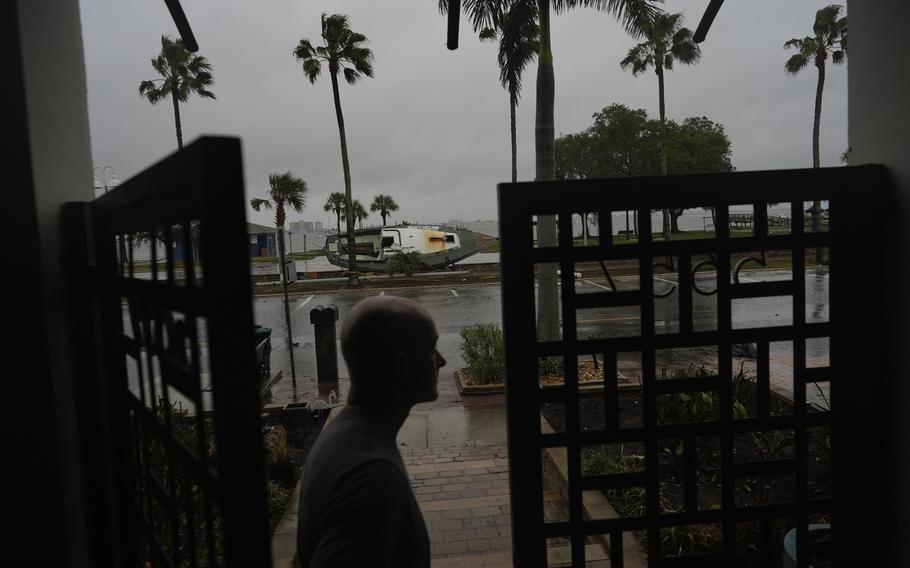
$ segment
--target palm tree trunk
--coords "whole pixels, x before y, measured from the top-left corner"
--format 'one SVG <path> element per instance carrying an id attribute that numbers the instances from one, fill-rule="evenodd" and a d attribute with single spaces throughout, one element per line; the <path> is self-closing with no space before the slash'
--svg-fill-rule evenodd
<path id="1" fill-rule="evenodd" d="M 336 211 L 336 230 L 338 237 L 339 244 L 341 243 L 340 222 L 340 216 L 341 218 L 340 210 Z"/>
<path id="2" fill-rule="evenodd" d="M 173 89 L 171 95 L 172 93 L 172 99 L 174 110 L 176 133 L 178 145 L 178 150 L 181 150 L 183 147 L 181 122 L 180 118 L 178 97 L 176 89 Z"/>
<path id="3" fill-rule="evenodd" d="M 536 116 L 535 127 L 536 181 L 546 181 L 555 179 L 555 137 L 554 114 L 555 84 L 550 38 L 549 0 L 539 0 L 540 48 L 538 58 Z M 539 340 L 553 340 L 559 337 L 559 326 L 557 272 L 556 263 L 541 264 L 538 274 L 538 314 L 537 323 Z M 539 246 L 553 246 L 557 244 L 555 215 L 538 216 L 537 237 Z"/>
<path id="4" fill-rule="evenodd" d="M 517 182 L 517 150 L 516 127 L 516 104 L 514 92 L 510 92 L 510 129 L 511 139 L 512 181 L 513 183 Z"/>
<path id="5" fill-rule="evenodd" d="M 386 215 L 385 213 L 381 213 L 382 220 L 383 226 L 384 228 L 386 225 Z"/>
<path id="6" fill-rule="evenodd" d="M 655 58 L 658 62 L 655 69 L 658 77 L 659 87 L 659 108 L 661 128 L 659 144 L 659 148 L 661 163 L 661 172 L 665 177 L 668 173 L 667 162 L 667 157 L 665 141 L 666 134 L 665 119 L 665 102 L 664 79 L 663 67 L 661 63 L 663 56 L 659 52 Z M 663 236 L 664 240 L 670 240 L 672 231 L 671 222 L 671 217 L 669 209 L 662 209 L 663 227 Z"/>
<path id="7" fill-rule="evenodd" d="M 822 107 L 822 99 L 825 80 L 825 67 L 824 60 L 817 60 L 816 63 L 818 70 L 818 79 L 815 103 L 815 107 L 813 133 L 813 168 L 820 168 L 820 163 L 819 139 L 820 137 L 820 119 Z M 821 204 L 820 201 L 814 201 L 811 216 L 811 220 L 812 232 L 818 232 L 820 227 Z M 823 248 L 819 247 L 816 250 L 816 265 L 823 264 L 825 260 Z"/>
<path id="8" fill-rule="evenodd" d="M 345 187 L 345 204 L 348 259 L 349 285 L 356 285 L 356 276 L 352 274 L 355 270 L 356 259 L 355 254 L 354 221 L 353 215 L 351 181 L 345 130 L 340 98 L 336 69 L 331 72 L 333 94 L 339 131 Z"/>

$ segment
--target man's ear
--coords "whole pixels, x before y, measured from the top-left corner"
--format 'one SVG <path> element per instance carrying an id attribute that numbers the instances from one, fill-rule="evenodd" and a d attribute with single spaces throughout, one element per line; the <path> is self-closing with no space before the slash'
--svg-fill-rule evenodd
<path id="1" fill-rule="evenodd" d="M 398 382 L 407 383 L 410 381 L 410 363 L 407 355 L 403 352 L 398 352 L 395 357 L 395 377 Z"/>

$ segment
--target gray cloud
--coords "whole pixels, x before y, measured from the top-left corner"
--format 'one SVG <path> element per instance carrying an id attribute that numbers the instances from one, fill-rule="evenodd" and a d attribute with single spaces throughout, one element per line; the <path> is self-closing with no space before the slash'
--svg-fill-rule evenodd
<path id="1" fill-rule="evenodd" d="M 495 218 L 495 184 L 510 177 L 508 98 L 499 85 L 494 45 L 477 42 L 463 19 L 460 50 L 445 50 L 445 23 L 432 0 L 390 0 L 229 2 L 210 0 L 184 0 L 183 4 L 204 54 L 214 67 L 216 101 L 193 99 L 181 109 L 185 141 L 204 133 L 237 135 L 243 139 L 248 196 L 264 195 L 268 173 L 290 169 L 305 179 L 311 191 L 302 219 L 329 220 L 321 208 L 329 192 L 343 190 L 339 142 L 329 78 L 325 76 L 311 86 L 290 52 L 301 38 L 319 39 L 320 12 L 342 12 L 350 15 L 352 28 L 367 35 L 375 55 L 375 76 L 352 87 L 342 83 L 341 98 L 346 122 L 355 197 L 368 204 L 377 193 L 392 194 L 401 206 L 396 219 L 431 221 L 453 218 Z M 702 114 L 724 125 L 733 142 L 735 166 L 740 170 L 811 167 L 811 134 L 816 75 L 813 67 L 794 78 L 784 74 L 784 40 L 809 34 L 815 11 L 830 2 L 826 0 L 727 2 L 703 47 L 703 61 L 695 67 L 682 66 L 667 75 L 668 116 L 677 119 Z M 161 33 L 177 34 L 162 2 L 94 0 L 81 3 L 94 164 L 114 166 L 121 178 L 128 178 L 177 148 L 170 104 L 150 105 L 138 96 L 138 82 L 155 76 L 148 61 L 158 52 Z M 634 78 L 617 64 L 634 43 L 610 17 L 585 9 L 552 17 L 556 81 L 556 132 L 575 132 L 591 125 L 591 114 L 616 101 L 657 115 L 657 84 L 653 73 Z M 836 165 L 846 146 L 846 67 L 830 70 L 825 91 L 821 144 L 823 165 Z M 519 178 L 533 179 L 534 68 L 528 70 L 518 112 Z M 686 13 L 688 27 L 695 28 L 706 4 L 705 0 L 670 0 L 665 8 Z M 271 214 L 249 212 L 251 222 L 272 223 Z"/>

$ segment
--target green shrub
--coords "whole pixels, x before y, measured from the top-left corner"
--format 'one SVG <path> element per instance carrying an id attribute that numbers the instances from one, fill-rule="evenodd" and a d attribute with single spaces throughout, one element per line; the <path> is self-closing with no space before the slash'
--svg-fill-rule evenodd
<path id="1" fill-rule="evenodd" d="M 409 253 L 400 252 L 389 259 L 386 263 L 386 269 L 390 276 L 398 273 L 402 273 L 408 276 L 412 276 L 421 266 L 420 253 L 416 252 L 407 252 Z"/>
<path id="2" fill-rule="evenodd" d="M 548 376 L 560 376 L 564 375 L 564 359 L 560 356 L 552 356 L 550 357 L 538 359 L 538 373 L 539 377 Z"/>
<path id="3" fill-rule="evenodd" d="M 468 373 L 475 384 L 487 384 L 503 382 L 504 378 L 505 364 L 503 336 L 500 327 L 496 324 L 477 324 L 461 329 L 462 344 L 461 349 Z"/>

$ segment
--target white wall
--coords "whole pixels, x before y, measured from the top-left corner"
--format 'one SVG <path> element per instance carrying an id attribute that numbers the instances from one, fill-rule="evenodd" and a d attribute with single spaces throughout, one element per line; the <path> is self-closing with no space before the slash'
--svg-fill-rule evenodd
<path id="1" fill-rule="evenodd" d="M 910 244 L 910 45 L 906 37 L 906 27 L 910 20 L 910 3 L 906 0 L 848 0 L 849 28 L 849 123 L 850 164 L 876 163 L 885 164 L 891 169 L 899 198 L 898 210 L 901 252 L 899 265 L 900 275 L 897 289 L 905 292 L 899 296 L 900 304 L 895 311 L 897 332 L 889 349 L 892 354 L 904 353 L 910 342 L 910 305 L 906 293 L 910 286 L 910 258 L 906 253 Z M 899 532 L 895 541 L 902 544 L 895 566 L 910 566 L 910 482 L 910 445 L 907 440 L 910 429 L 910 364 L 896 360 L 897 375 L 890 379 L 897 381 L 897 391 L 890 408 L 898 420 L 893 450 L 897 463 L 895 504 Z"/>
<path id="2" fill-rule="evenodd" d="M 61 206 L 68 201 L 92 200 L 91 163 L 83 50 L 78 0 L 18 0 L 19 30 L 26 103 L 36 225 L 31 227 L 36 238 L 37 258 L 28 259 L 27 275 L 19 285 L 28 292 L 29 317 L 43 318 L 47 337 L 31 337 L 29 341 L 42 342 L 49 356 L 47 361 L 33 361 L 35 380 L 49 380 L 54 400 L 33 401 L 52 409 L 57 428 L 57 445 L 59 449 L 63 502 L 45 514 L 64 518 L 68 534 L 46 534 L 48 546 L 67 549 L 66 557 L 70 566 L 85 565 L 85 541 L 79 454 L 69 344 L 69 331 L 64 302 L 65 285 L 60 258 L 62 240 L 60 229 Z M 28 554 L 41 558 L 41 552 L 29 550 Z M 41 411 L 36 410 L 35 420 L 41 420 Z"/>

